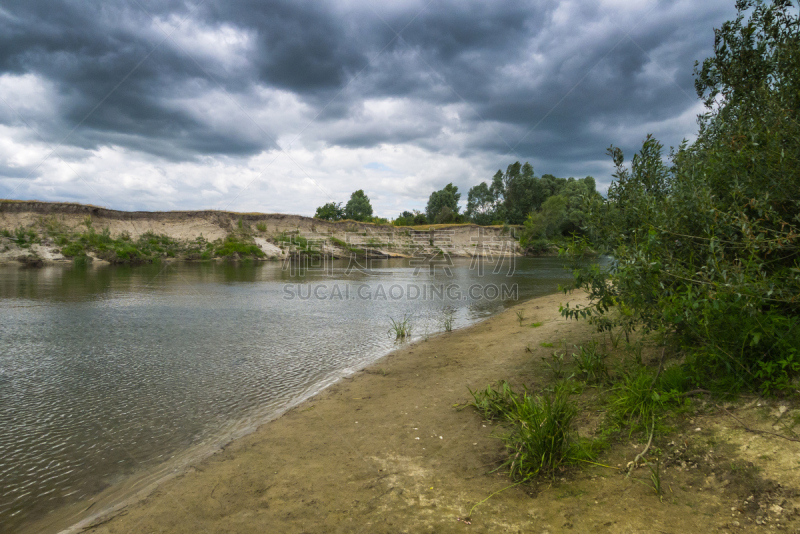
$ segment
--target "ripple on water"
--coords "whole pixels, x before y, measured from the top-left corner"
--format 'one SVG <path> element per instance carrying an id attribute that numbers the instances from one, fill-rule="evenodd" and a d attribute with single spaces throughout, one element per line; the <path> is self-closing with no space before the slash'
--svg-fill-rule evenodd
<path id="1" fill-rule="evenodd" d="M 393 343 L 387 335 L 388 317 L 414 311 L 417 334 L 440 330 L 439 311 L 445 303 L 380 300 L 327 301 L 283 299 L 283 283 L 296 281 L 272 265 L 233 266 L 188 264 L 159 268 L 20 271 L 10 267 L 0 267 L 0 339 L 4 340 L 0 358 L 0 524 L 3 531 L 14 531 L 25 523 L 61 506 L 95 494 L 132 473 L 158 465 L 179 451 L 237 429 L 236 421 L 262 418 L 336 378 L 348 369 L 357 369 L 392 349 Z M 520 297 L 551 292 L 568 277 L 555 263 L 546 261 L 522 270 L 512 279 L 520 284 Z M 379 275 L 355 281 L 372 285 L 417 282 L 406 263 L 387 262 Z M 449 302 L 457 308 L 456 326 L 462 326 L 503 308 L 501 302 Z M 475 281 L 467 266 L 456 266 L 456 280 Z M 325 279 L 324 284 L 355 282 Z M 511 280 L 498 276 L 490 280 L 507 283 Z"/>

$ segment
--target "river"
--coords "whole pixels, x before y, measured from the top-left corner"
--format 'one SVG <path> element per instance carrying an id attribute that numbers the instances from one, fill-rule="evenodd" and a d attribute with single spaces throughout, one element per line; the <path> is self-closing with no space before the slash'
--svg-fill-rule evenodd
<path id="1" fill-rule="evenodd" d="M 397 341 L 389 334 L 390 319 L 410 318 L 413 340 L 441 332 L 449 315 L 455 328 L 468 326 L 519 301 L 552 292 L 572 278 L 559 258 L 515 258 L 498 265 L 462 259 L 416 263 L 406 259 L 361 261 L 361 266 L 345 259 L 305 267 L 277 262 L 209 263 L 161 263 L 135 267 L 105 266 L 92 267 L 52 266 L 36 269 L 0 265 L 0 530 L 11 533 L 60 508 L 86 499 L 137 474 L 167 463 L 182 452 L 201 446 L 217 446 L 248 431 L 349 373 L 364 367 L 392 350 Z"/>

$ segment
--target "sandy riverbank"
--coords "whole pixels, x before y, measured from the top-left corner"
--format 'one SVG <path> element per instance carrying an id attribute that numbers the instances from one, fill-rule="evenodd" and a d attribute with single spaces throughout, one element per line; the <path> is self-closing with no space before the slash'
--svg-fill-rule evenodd
<path id="1" fill-rule="evenodd" d="M 744 431 L 739 424 L 712 411 L 702 403 L 664 444 L 664 480 L 666 495 L 661 503 L 646 483 L 646 468 L 627 480 L 614 469 L 592 466 L 566 473 L 564 478 L 511 488 L 480 506 L 472 515 L 470 526 L 461 521 L 473 505 L 510 483 L 505 472 L 490 473 L 503 458 L 502 444 L 492 434 L 499 431 L 463 404 L 469 400 L 468 388 L 479 388 L 502 377 L 536 390 L 546 384 L 541 358 L 553 351 L 541 343 L 583 343 L 593 335 L 586 323 L 566 322 L 558 316 L 558 305 L 569 298 L 561 294 L 533 299 L 476 325 L 402 347 L 370 367 L 333 386 L 163 484 L 148 497 L 110 515 L 95 517 L 88 533 L 347 532 L 699 532 L 731 532 L 760 524 L 795 531 L 800 444 Z M 775 414 L 788 420 L 800 413 L 794 407 L 748 399 L 730 410 L 756 428 Z M 642 449 L 640 444 L 622 441 L 605 453 L 601 461 L 612 466 L 624 465 Z M 581 415 L 579 422 L 582 432 L 590 432 L 600 406 Z M 528 321 L 522 327 L 514 313 L 522 308 Z M 529 327 L 529 320 L 544 323 L 538 328 Z"/>

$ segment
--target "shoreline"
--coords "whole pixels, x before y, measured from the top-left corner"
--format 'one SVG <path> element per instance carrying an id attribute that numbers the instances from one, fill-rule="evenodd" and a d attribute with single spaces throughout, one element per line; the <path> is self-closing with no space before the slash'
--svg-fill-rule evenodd
<path id="1" fill-rule="evenodd" d="M 784 399 L 744 398 L 721 407 L 700 397 L 673 421 L 677 426 L 655 442 L 665 489 L 662 500 L 648 486 L 648 468 L 641 468 L 626 478 L 624 467 L 641 453 L 645 437 L 618 436 L 596 461 L 520 485 L 511 482 L 505 469 L 497 469 L 509 455 L 498 437 L 506 431 L 467 406 L 471 393 L 506 378 L 516 390 L 524 386 L 536 396 L 554 384 L 545 362 L 559 345 L 566 349 L 592 341 L 595 333 L 590 324 L 562 319 L 558 304 L 586 302 L 585 294 L 555 294 L 529 299 L 470 326 L 406 344 L 326 388 L 207 457 L 172 474 L 169 480 L 141 491 L 134 499 L 70 524 L 38 523 L 38 530 L 100 534 L 230 532 L 464 532 L 468 528 L 481 532 L 700 532 L 738 532 L 748 527 L 795 529 L 800 521 L 800 477 L 797 467 L 798 444 L 774 438 L 778 420 L 800 421 L 800 405 Z M 608 403 L 601 389 L 586 388 L 581 395 L 584 408 L 575 419 L 576 432 L 585 437 L 594 436 Z M 91 498 L 78 504 L 85 513 L 98 504 Z M 525 315 L 521 325 L 515 312 Z M 649 354 L 651 365 L 659 356 Z"/>
<path id="2" fill-rule="evenodd" d="M 43 517 L 31 521 L 23 525 L 19 532 L 23 534 L 30 532 L 61 532 L 66 533 L 81 532 L 89 525 L 106 519 L 146 498 L 166 482 L 182 475 L 187 471 L 240 440 L 281 418 L 289 411 L 319 396 L 333 386 L 360 374 L 366 373 L 397 352 L 406 350 L 448 334 L 441 331 L 404 343 L 380 356 L 366 367 L 351 367 L 337 372 L 296 398 L 289 400 L 281 407 L 268 413 L 257 411 L 233 423 L 227 429 L 185 449 L 175 452 L 173 456 L 161 464 L 123 476 L 119 481 L 97 494 L 91 496 L 86 500 L 64 506 L 53 510 Z M 509 308 L 494 315 L 478 319 L 471 324 L 454 329 L 450 334 L 469 330 L 501 314 L 511 313 Z M 529 302 L 543 297 L 534 297 L 521 302 Z M 518 303 L 511 308 L 520 307 Z"/>
<path id="3" fill-rule="evenodd" d="M 318 465 L 356 463 L 340 473 L 331 489 L 346 485 L 349 472 L 365 470 L 382 481 L 385 467 L 398 461 L 413 473 L 418 470 L 406 453 L 409 446 L 417 454 L 452 446 L 457 434 L 472 434 L 461 446 L 463 453 L 474 453 L 473 461 L 494 457 L 502 452 L 502 447 L 478 422 L 481 418 L 469 409 L 463 412 L 452 409 L 453 404 L 466 402 L 469 395 L 468 387 L 476 389 L 508 374 L 496 368 L 512 364 L 516 367 L 529 358 L 524 349 L 532 340 L 550 338 L 565 328 L 583 330 L 586 325 L 569 324 L 558 316 L 558 303 L 567 300 L 561 293 L 528 300 L 469 326 L 448 333 L 444 332 L 403 345 L 360 370 L 344 376 L 305 399 L 295 402 L 249 433 L 146 484 L 138 483 L 123 500 L 86 518 L 85 512 L 95 506 L 92 499 L 76 504 L 72 510 L 84 510 L 84 516 L 71 524 L 40 521 L 31 525 L 36 529 L 63 532 L 128 532 L 131 526 L 126 518 L 159 515 L 153 507 L 157 502 L 167 505 L 167 515 L 174 515 L 180 507 L 172 509 L 158 495 L 181 495 L 178 500 L 206 491 L 217 492 L 224 486 L 241 491 L 244 483 L 240 474 L 225 475 L 231 462 L 249 465 L 248 472 L 255 470 L 276 475 L 275 469 L 264 465 L 265 458 L 288 465 L 300 458 L 311 458 Z M 402 418 L 409 419 L 418 392 L 429 391 L 446 381 L 453 384 L 440 392 L 447 398 L 430 398 L 428 408 L 440 407 L 441 411 L 426 414 L 405 431 L 424 435 L 404 438 L 378 456 L 369 458 L 352 447 L 354 443 L 379 447 L 400 437 L 400 428 L 376 422 L 406 403 Z M 521 308 L 534 320 L 546 323 L 538 329 L 519 325 L 514 312 Z M 508 336 L 518 338 L 518 350 L 509 358 L 501 356 Z M 429 416 L 437 420 L 442 416 L 455 418 L 460 430 L 449 431 L 438 421 L 432 425 Z M 279 482 L 291 486 L 305 477 L 291 468 Z M 490 345 L 492 356 L 486 360 L 474 350 L 465 350 L 465 345 Z M 290 436 L 305 436 L 309 441 L 303 446 L 284 448 L 282 444 Z M 333 490 L 301 501 L 323 502 L 340 491 Z M 192 521 L 185 518 L 183 527 L 176 525 L 169 532 L 193 532 Z M 495 484 L 506 480 L 504 473 L 499 479 L 495 474 L 488 479 Z M 436 427 L 439 435 L 431 437 L 428 426 Z M 420 367 L 432 367 L 429 372 L 420 377 Z M 297 530 L 286 523 L 279 531 Z M 254 461 L 247 455 L 254 450 L 259 458 Z M 361 432 L 368 429 L 370 435 L 366 439 Z M 192 505 L 204 509 L 208 503 Z M 222 526 L 216 525 L 208 528 L 211 532 Z M 431 446 L 423 445 L 433 439 Z"/>
<path id="4" fill-rule="evenodd" d="M 492 338 L 506 331 L 505 327 L 494 333 L 496 323 L 518 323 L 513 311 L 522 308 L 537 311 L 536 321 L 547 320 L 542 328 L 516 327 L 521 333 L 533 333 L 538 337 L 550 331 L 558 313 L 558 303 L 565 300 L 564 294 L 554 294 L 528 300 L 478 322 L 449 333 L 443 332 L 405 344 L 381 357 L 369 366 L 342 376 L 306 397 L 294 401 L 267 419 L 254 424 L 255 428 L 229 440 L 222 447 L 207 446 L 203 454 L 189 454 L 187 450 L 180 458 L 144 477 L 136 475 L 104 493 L 54 512 L 52 516 L 35 521 L 23 528 L 22 532 L 50 532 L 71 533 L 85 531 L 107 532 L 102 528 L 128 516 L 132 510 L 144 509 L 153 497 L 164 491 L 173 492 L 172 484 L 184 485 L 186 479 L 206 470 L 209 465 L 219 466 L 219 460 L 235 451 L 248 449 L 265 434 L 272 434 L 277 426 L 281 433 L 292 431 L 293 421 L 298 415 L 311 411 L 321 413 L 320 406 L 332 406 L 325 418 L 331 426 L 326 429 L 327 439 L 343 417 L 349 419 L 348 410 L 333 406 L 344 390 L 350 389 L 352 384 L 369 389 L 361 398 L 376 399 L 382 396 L 381 391 L 388 387 L 395 389 L 402 395 L 402 388 L 390 383 L 408 373 L 425 359 L 442 362 L 445 368 L 462 369 L 466 352 L 456 360 L 443 354 L 454 340 L 461 342 L 475 337 L 476 330 L 484 331 L 476 341 L 480 343 L 488 331 Z M 396 402 L 379 402 L 371 400 L 372 409 L 387 410 Z M 465 386 L 456 393 L 462 403 L 470 394 Z M 473 379 L 467 381 L 473 389 L 487 385 Z M 469 413 L 465 421 L 478 418 L 477 414 Z M 432 374 L 427 379 L 441 381 Z M 491 439 L 485 446 L 497 445 Z M 563 327 L 567 323 L 563 320 L 556 321 Z M 384 437 L 375 435 L 375 439 L 382 441 Z M 401 382 L 407 384 L 405 375 Z M 309 438 L 314 432 L 309 428 Z"/>

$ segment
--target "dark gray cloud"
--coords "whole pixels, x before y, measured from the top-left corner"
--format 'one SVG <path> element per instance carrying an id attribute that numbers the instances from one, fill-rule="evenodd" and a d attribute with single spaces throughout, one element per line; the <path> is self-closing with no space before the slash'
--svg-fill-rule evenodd
<path id="1" fill-rule="evenodd" d="M 533 161 L 538 173 L 596 174 L 602 184 L 608 166 L 598 163 L 611 142 L 629 151 L 650 131 L 673 145 L 694 130 L 689 112 L 697 106 L 692 79 L 692 64 L 710 54 L 714 28 L 733 16 L 733 1 L 687 2 L 656 1 L 554 2 L 411 1 L 398 3 L 227 0 L 94 2 L 45 0 L 37 2 L 9 0 L 0 7 L 0 77 L 12 88 L 0 121 L 18 147 L 34 139 L 30 127 L 51 147 L 58 143 L 95 153 L 105 146 L 132 151 L 153 162 L 241 161 L 288 146 L 287 138 L 310 151 L 334 148 L 351 151 L 386 146 L 410 146 L 434 154 L 484 161 L 478 174 L 519 159 Z M 0 152 L 0 179 L 19 178 L 32 162 L 15 162 Z M 42 92 L 23 98 L 29 80 L 31 76 Z M 474 180 L 474 175 L 461 171 L 461 181 Z M 424 177 L 424 183 L 449 179 L 443 177 Z M 13 187 L 0 183 L 0 195 Z"/>

